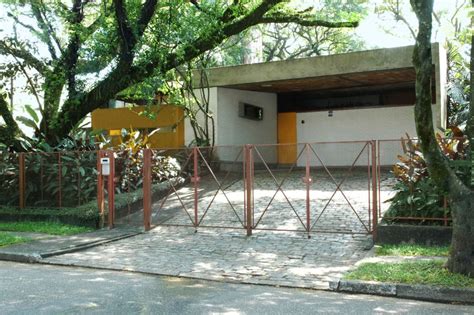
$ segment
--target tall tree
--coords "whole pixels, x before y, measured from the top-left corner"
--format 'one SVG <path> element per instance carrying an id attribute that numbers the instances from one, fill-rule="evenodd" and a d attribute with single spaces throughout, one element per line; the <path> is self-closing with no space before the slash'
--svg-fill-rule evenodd
<path id="1" fill-rule="evenodd" d="M 443 155 L 438 146 L 434 132 L 431 107 L 431 82 L 432 64 L 431 43 L 432 21 L 433 0 L 410 0 L 412 7 L 416 14 L 419 22 L 415 48 L 413 54 L 413 62 L 416 73 L 416 89 L 415 122 L 418 135 L 421 141 L 421 148 L 426 160 L 430 175 L 437 185 L 447 192 L 451 203 L 453 215 L 453 232 L 450 255 L 447 266 L 452 271 L 474 277 L 474 192 L 456 176 L 455 172 L 450 168 L 447 158 Z M 470 116 L 468 122 L 468 134 L 471 148 L 474 140 L 474 133 L 473 100 L 471 99 Z M 471 56 L 471 71 L 474 64 Z M 471 72 L 471 83 L 474 79 Z"/>
<path id="2" fill-rule="evenodd" d="M 238 34 L 252 26 L 264 23 L 291 23 L 332 28 L 355 27 L 358 21 L 349 20 L 336 22 L 320 19 L 314 10 L 297 11 L 286 6 L 287 0 L 205 0 L 201 1 L 173 0 L 105 0 L 101 1 L 81 0 L 72 0 L 69 6 L 58 0 L 46 2 L 42 0 L 22 1 L 3 0 L 2 8 L 19 31 L 0 38 L 0 55 L 23 68 L 27 76 L 37 76 L 38 80 L 28 80 L 30 90 L 41 97 L 40 111 L 42 119 L 36 134 L 53 143 L 57 137 L 63 137 L 87 114 L 106 103 L 118 92 L 152 77 L 163 78 L 167 72 L 218 46 L 228 37 Z M 45 47 L 48 56 L 43 56 L 37 47 Z M 21 36 L 27 32 L 29 37 Z"/>
<path id="3" fill-rule="evenodd" d="M 281 60 L 341 53 L 357 50 L 361 50 L 364 45 L 363 40 L 356 35 L 353 29 L 330 28 L 318 27 L 307 27 L 295 24 L 291 25 L 278 24 L 274 25 L 273 24 L 261 26 L 264 47 L 263 54 L 264 61 Z M 321 0 L 318 4 L 326 9 L 320 12 L 319 18 L 335 21 L 343 20 L 350 16 L 361 19 L 367 15 L 366 1 L 356 0 L 345 1 Z"/>

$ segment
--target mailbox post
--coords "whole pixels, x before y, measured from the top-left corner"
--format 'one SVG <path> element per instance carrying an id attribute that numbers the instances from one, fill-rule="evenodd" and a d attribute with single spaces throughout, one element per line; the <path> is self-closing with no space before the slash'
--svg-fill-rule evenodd
<path id="1" fill-rule="evenodd" d="M 115 190 L 114 179 L 115 175 L 114 168 L 114 151 L 99 151 L 99 165 L 98 194 L 99 210 L 103 216 L 104 212 L 104 180 L 107 179 L 108 211 L 108 224 L 109 228 L 114 228 L 115 215 L 114 198 Z"/>
<path id="2" fill-rule="evenodd" d="M 101 159 L 101 172 L 102 176 L 109 176 L 110 174 L 110 158 L 106 157 L 102 158 Z"/>

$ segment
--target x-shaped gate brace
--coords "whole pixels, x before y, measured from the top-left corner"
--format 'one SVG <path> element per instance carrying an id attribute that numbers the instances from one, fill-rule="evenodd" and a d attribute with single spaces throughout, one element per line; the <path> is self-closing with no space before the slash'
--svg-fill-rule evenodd
<path id="1" fill-rule="evenodd" d="M 328 174 L 332 181 L 336 186 L 336 188 L 329 199 L 326 203 L 321 212 L 309 230 L 312 230 L 323 214 L 334 197 L 338 190 L 342 195 L 347 203 L 367 232 L 369 232 L 369 230 L 349 200 L 344 192 L 341 188 L 342 185 L 350 175 L 351 175 L 355 165 L 364 151 L 368 145 L 367 141 L 353 162 L 351 166 L 342 180 L 338 183 L 320 157 L 310 144 L 309 147 L 323 167 L 326 173 Z M 369 204 L 370 206 L 370 201 Z"/>
<path id="2" fill-rule="evenodd" d="M 194 147 L 191 152 L 187 156 L 186 160 L 179 174 L 182 176 L 193 156 L 193 174 L 190 178 L 191 183 L 193 183 L 194 193 L 194 218 L 192 217 L 188 208 L 177 190 L 177 186 L 169 177 L 165 172 L 165 177 L 170 184 L 168 192 L 161 202 L 159 207 L 157 208 L 156 213 L 160 213 L 163 207 L 171 195 L 175 195 L 180 203 L 181 207 L 188 217 L 193 227 L 197 228 L 201 224 L 216 198 L 219 192 L 222 192 L 227 202 L 230 206 L 235 216 L 238 220 L 241 226 L 244 227 L 244 223 L 240 217 L 225 191 L 226 187 L 227 188 L 233 185 L 231 184 L 224 188 L 224 183 L 227 179 L 231 171 L 228 171 L 223 180 L 220 182 L 206 158 L 202 153 L 202 148 Z M 215 192 L 201 217 L 199 218 L 198 210 L 199 192 L 199 184 L 201 180 L 199 173 L 199 157 L 201 158 L 206 168 L 210 173 L 214 181 L 217 185 L 217 188 Z M 145 165 L 151 167 L 151 155 L 144 153 L 144 172 L 146 169 Z M 147 211 L 144 208 L 145 223 L 145 227 L 147 227 L 147 219 L 151 214 L 151 210 Z M 237 162 L 243 151 L 242 147 L 232 163 Z M 144 183 L 144 190 L 145 188 L 145 182 L 152 180 L 146 177 L 152 175 L 145 174 Z M 159 223 L 159 225 L 165 225 L 166 222 L 173 218 L 171 217 Z M 151 219 L 149 225 L 151 228 Z"/>
<path id="3" fill-rule="evenodd" d="M 241 148 L 232 163 L 236 163 L 244 152 L 243 167 L 244 195 L 244 222 L 240 217 L 225 190 L 233 184 L 223 187 L 230 173 L 230 169 L 221 182 L 217 177 L 206 158 L 202 153 L 202 148 L 195 147 L 188 155 L 179 175 L 183 175 L 193 156 L 193 174 L 191 178 L 194 188 L 194 219 L 191 215 L 185 203 L 178 192 L 176 183 L 165 174 L 170 186 L 168 193 L 163 199 L 157 211 L 159 213 L 171 194 L 175 195 L 192 224 L 196 228 L 201 225 L 219 192 L 223 194 L 227 203 L 243 228 L 247 228 L 247 235 L 252 235 L 252 229 L 257 229 L 265 215 L 274 201 L 277 194 L 281 192 L 286 201 L 309 236 L 338 191 L 339 191 L 366 231 L 374 233 L 377 220 L 377 207 L 375 149 L 374 141 L 366 142 L 354 160 L 342 179 L 338 182 L 311 144 L 305 144 L 297 156 L 295 163 L 292 164 L 285 177 L 279 182 L 258 148 L 253 145 L 247 145 Z M 373 217 L 370 223 L 370 190 L 369 193 L 369 222 L 368 227 L 361 218 L 349 199 L 341 188 L 344 183 L 351 175 L 363 152 L 369 145 L 372 149 L 372 188 L 373 194 L 372 203 Z M 336 187 L 334 191 L 315 221 L 311 225 L 310 210 L 310 187 L 313 182 L 310 172 L 310 158 L 311 152 L 317 159 Z M 253 151 L 257 155 L 270 175 L 277 187 L 275 192 L 255 223 L 254 212 L 254 170 Z M 306 186 L 306 224 L 298 213 L 282 187 L 296 166 L 304 151 L 306 155 L 306 174 L 302 179 Z M 198 212 L 199 191 L 198 191 L 200 179 L 199 174 L 199 156 L 202 160 L 205 167 L 210 173 L 217 188 L 200 219 Z M 151 150 L 146 149 L 144 153 L 144 222 L 146 231 L 151 228 Z M 368 173 L 370 174 L 370 166 L 368 160 Z M 159 224 L 164 224 L 169 218 Z M 369 179 L 369 191 L 370 189 L 370 177 Z"/>

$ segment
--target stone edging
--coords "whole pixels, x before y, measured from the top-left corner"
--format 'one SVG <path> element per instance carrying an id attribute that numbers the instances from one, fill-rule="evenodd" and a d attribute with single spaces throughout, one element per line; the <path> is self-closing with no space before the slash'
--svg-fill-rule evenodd
<path id="1" fill-rule="evenodd" d="M 137 232 L 135 233 L 128 233 L 124 235 L 120 235 L 116 237 L 83 243 L 78 245 L 59 249 L 42 253 L 37 252 L 27 253 L 18 253 L 8 252 L 8 247 L 6 251 L 0 251 L 0 260 L 17 262 L 24 263 L 40 263 L 42 259 L 50 257 L 64 254 L 71 253 L 83 250 L 93 247 L 113 242 L 120 240 L 138 235 L 144 232 Z"/>
<path id="2" fill-rule="evenodd" d="M 345 292 L 389 296 L 401 298 L 448 303 L 453 303 L 474 304 L 474 289 L 466 288 L 440 287 L 424 285 L 395 284 L 391 283 L 385 283 L 366 281 L 344 280 L 336 280 L 329 283 L 330 290 L 338 292 Z"/>

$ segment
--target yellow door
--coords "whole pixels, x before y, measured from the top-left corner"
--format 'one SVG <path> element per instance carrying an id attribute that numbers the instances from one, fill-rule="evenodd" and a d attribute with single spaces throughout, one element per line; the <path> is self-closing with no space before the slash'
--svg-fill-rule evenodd
<path id="1" fill-rule="evenodd" d="M 279 145 L 278 150 L 278 164 L 292 164 L 296 162 L 297 154 L 297 140 L 296 117 L 296 112 L 290 112 L 286 113 L 278 113 L 278 121 L 277 125 L 278 129 L 278 144 L 290 144 L 292 145 Z"/>

